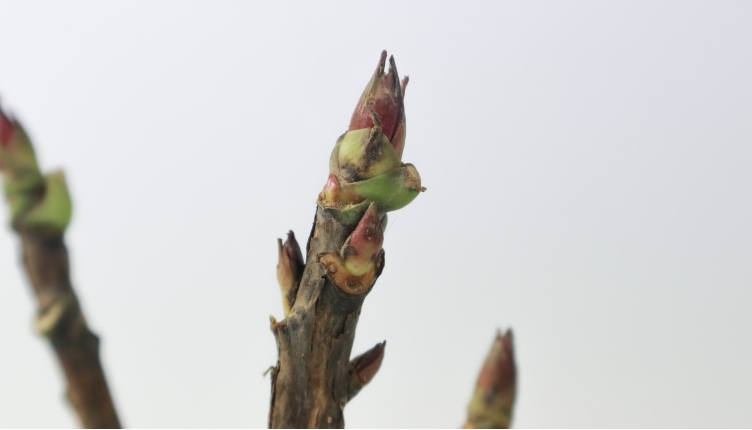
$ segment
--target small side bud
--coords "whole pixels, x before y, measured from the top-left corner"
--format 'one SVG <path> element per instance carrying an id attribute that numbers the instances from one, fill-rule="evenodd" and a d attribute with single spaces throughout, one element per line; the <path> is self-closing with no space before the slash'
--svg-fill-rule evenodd
<path id="1" fill-rule="evenodd" d="M 373 379 L 380 368 L 383 361 L 386 341 L 376 344 L 373 348 L 353 359 L 348 366 L 349 381 L 348 388 L 348 401 L 352 399 L 355 395 Z"/>
<path id="2" fill-rule="evenodd" d="M 295 238 L 293 231 L 288 232 L 287 240 L 283 243 L 281 239 L 278 239 L 278 255 L 277 276 L 281 291 L 283 300 L 284 314 L 287 315 L 294 303 L 297 292 L 304 269 L 304 262 L 300 248 Z"/>
<path id="3" fill-rule="evenodd" d="M 330 173 L 326 184 L 324 189 L 322 193 L 324 199 L 327 203 L 332 204 L 336 201 L 339 195 L 340 191 L 340 187 L 339 182 L 334 174 Z"/>
<path id="4" fill-rule="evenodd" d="M 464 428 L 509 428 L 511 421 L 516 392 L 516 367 L 514 357 L 513 338 L 511 330 L 504 334 L 498 333 L 491 350 L 483 366 L 478 379 L 475 392 L 469 406 L 468 418 Z"/>
<path id="5" fill-rule="evenodd" d="M 382 248 L 384 238 L 383 233 L 383 228 L 380 220 L 381 216 L 378 212 L 376 204 L 372 202 L 358 224 L 343 246 L 341 254 L 345 266 L 352 275 L 361 276 L 373 268 L 376 263 L 379 254 Z"/>

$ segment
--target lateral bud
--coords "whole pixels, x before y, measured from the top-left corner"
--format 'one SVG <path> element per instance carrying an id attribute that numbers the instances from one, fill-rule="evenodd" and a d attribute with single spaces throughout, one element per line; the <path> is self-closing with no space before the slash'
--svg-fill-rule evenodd
<path id="1" fill-rule="evenodd" d="M 491 350 L 485 361 L 477 382 L 475 392 L 469 405 L 467 422 L 463 428 L 509 428 L 511 421 L 516 392 L 516 385 L 517 375 L 514 357 L 513 337 L 510 329 L 504 334 L 498 333 Z"/>
<path id="2" fill-rule="evenodd" d="M 345 266 L 352 275 L 361 276 L 373 268 L 376 263 L 377 258 L 382 248 L 384 238 L 384 234 L 380 216 L 375 203 L 371 203 L 360 221 L 342 247 L 341 254 Z"/>
<path id="3" fill-rule="evenodd" d="M 349 380 L 348 387 L 348 401 L 352 399 L 355 395 L 373 379 L 380 368 L 383 361 L 386 341 L 374 345 L 374 347 L 362 354 L 354 358 L 350 363 L 348 367 Z"/>
<path id="4" fill-rule="evenodd" d="M 284 243 L 278 238 L 278 254 L 277 277 L 282 295 L 284 311 L 286 317 L 294 303 L 304 268 L 304 262 L 300 248 L 295 238 L 294 232 L 290 230 Z"/>
<path id="5" fill-rule="evenodd" d="M 368 205 L 353 231 L 347 239 L 339 252 L 322 253 L 318 257 L 318 261 L 324 265 L 328 277 L 339 289 L 342 293 L 352 296 L 362 295 L 368 292 L 384 268 L 385 254 L 382 248 L 383 242 L 383 228 L 380 215 L 376 204 L 372 202 Z"/>

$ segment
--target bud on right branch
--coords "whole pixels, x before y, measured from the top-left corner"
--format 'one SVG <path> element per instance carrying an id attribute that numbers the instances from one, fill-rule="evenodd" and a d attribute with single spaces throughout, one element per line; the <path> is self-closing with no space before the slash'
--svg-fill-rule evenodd
<path id="1" fill-rule="evenodd" d="M 510 428 L 516 392 L 517 374 L 514 356 L 513 338 L 511 330 L 504 334 L 498 333 L 491 350 L 484 364 L 477 381 L 476 388 L 469 407 L 467 421 L 464 428 Z"/>

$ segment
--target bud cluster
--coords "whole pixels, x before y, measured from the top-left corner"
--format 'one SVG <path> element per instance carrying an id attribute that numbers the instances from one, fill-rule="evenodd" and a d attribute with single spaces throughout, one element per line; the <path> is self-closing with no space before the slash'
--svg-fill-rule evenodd
<path id="1" fill-rule="evenodd" d="M 376 203 L 380 212 L 384 213 L 402 208 L 408 204 L 423 190 L 418 172 L 413 165 L 401 163 L 406 134 L 406 123 L 404 107 L 404 93 L 408 80 L 400 81 L 393 57 L 389 58 L 390 65 L 388 73 L 385 72 L 387 54 L 384 50 L 374 74 L 364 91 L 353 113 L 348 131 L 338 139 L 330 158 L 329 178 L 318 200 L 321 207 L 342 210 L 346 210 L 367 201 Z"/>

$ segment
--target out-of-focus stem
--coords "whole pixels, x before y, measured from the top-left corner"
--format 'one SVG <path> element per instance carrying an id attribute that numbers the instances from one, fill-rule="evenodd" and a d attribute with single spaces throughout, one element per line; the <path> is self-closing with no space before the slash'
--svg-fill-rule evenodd
<path id="1" fill-rule="evenodd" d="M 120 424 L 108 386 L 99 356 L 99 337 L 89 330 L 77 297 L 70 282 L 68 253 L 62 237 L 46 238 L 32 232 L 21 231 L 19 235 L 21 239 L 23 260 L 38 303 L 37 329 L 48 338 L 56 353 L 67 380 L 67 396 L 84 428 L 120 428 Z"/>

